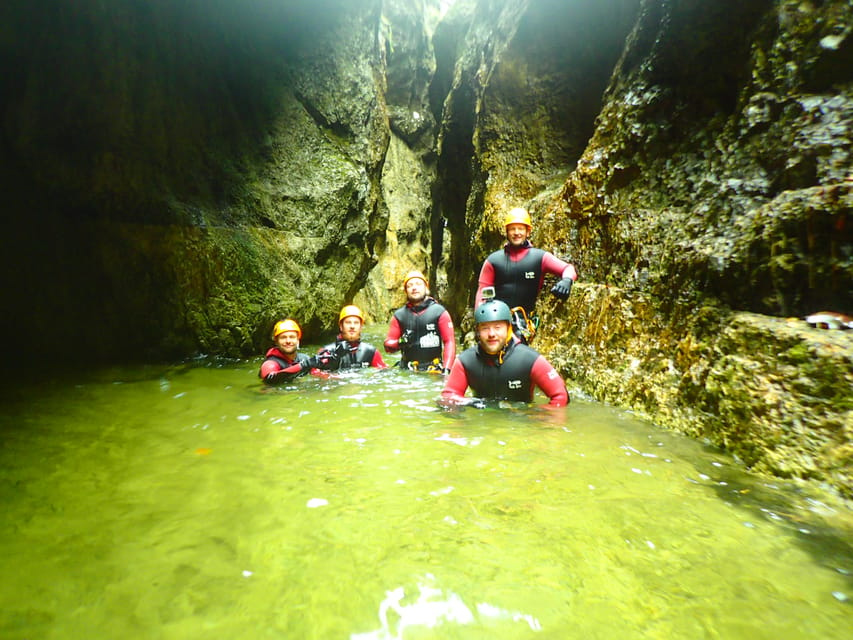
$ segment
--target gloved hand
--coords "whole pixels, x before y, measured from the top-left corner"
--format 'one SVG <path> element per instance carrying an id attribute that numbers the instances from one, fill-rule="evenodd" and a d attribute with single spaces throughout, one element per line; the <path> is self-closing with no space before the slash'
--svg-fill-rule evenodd
<path id="1" fill-rule="evenodd" d="M 264 382 L 271 385 L 277 384 L 281 384 L 285 382 L 291 374 L 286 374 L 284 371 L 280 370 L 279 371 L 268 373 L 264 378 Z"/>
<path id="2" fill-rule="evenodd" d="M 308 359 L 303 362 L 302 365 L 303 370 L 308 369 L 319 368 L 319 361 L 317 356 L 309 356 Z"/>
<path id="3" fill-rule="evenodd" d="M 566 300 L 569 296 L 574 281 L 570 278 L 562 278 L 551 288 L 550 292 L 556 297 L 562 300 Z"/>
<path id="4" fill-rule="evenodd" d="M 335 349 L 336 355 L 340 358 L 344 357 L 347 353 L 355 353 L 358 349 L 358 343 L 354 344 L 345 340 L 340 342 L 336 343 Z"/>
<path id="5" fill-rule="evenodd" d="M 338 365 L 340 360 L 339 349 L 336 345 L 335 350 L 322 349 L 315 357 L 317 368 L 326 369 L 331 369 Z"/>
<path id="6" fill-rule="evenodd" d="M 278 374 L 279 372 L 272 372 L 265 375 L 264 379 L 265 383 L 270 384 L 274 384 L 277 382 Z"/>
<path id="7" fill-rule="evenodd" d="M 398 339 L 398 346 L 403 347 L 409 344 L 414 334 L 414 332 L 410 329 L 406 329 Z"/>

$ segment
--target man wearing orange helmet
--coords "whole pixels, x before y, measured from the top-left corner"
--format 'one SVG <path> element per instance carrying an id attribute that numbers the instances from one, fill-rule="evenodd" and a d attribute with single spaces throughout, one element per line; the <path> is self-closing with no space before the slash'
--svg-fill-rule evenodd
<path id="1" fill-rule="evenodd" d="M 383 360 L 378 350 L 371 344 L 361 341 L 361 333 L 364 322 L 364 316 L 361 310 L 355 305 L 345 305 L 339 315 L 339 326 L 340 332 L 334 342 L 324 346 L 315 357 L 316 361 L 315 367 L 322 370 L 337 370 L 366 367 L 386 368 L 387 364 Z"/>
<path id="2" fill-rule="evenodd" d="M 578 276 L 574 266 L 541 249 L 533 247 L 529 239 L 532 228 L 529 213 L 522 207 L 511 209 L 504 220 L 507 241 L 503 249 L 491 253 L 482 265 L 478 280 L 478 288 L 475 300 L 475 309 L 490 297 L 482 295 L 485 288 L 494 288 L 494 298 L 505 302 L 513 312 L 513 329 L 522 340 L 529 341 L 536 329 L 525 321 L 532 316 L 538 294 L 543 284 L 545 274 L 552 274 L 561 278 L 549 291 L 562 300 L 568 298 L 573 284 Z M 515 312 L 519 307 L 523 310 L 523 314 Z"/>
<path id="3" fill-rule="evenodd" d="M 406 293 L 407 303 L 395 312 L 392 317 L 384 345 L 386 353 L 402 352 L 400 366 L 407 369 L 448 374 L 455 358 L 455 337 L 452 320 L 446 309 L 433 298 L 429 296 L 429 286 L 425 276 L 419 271 L 409 271 L 403 281 L 403 287 Z"/>
<path id="4" fill-rule="evenodd" d="M 308 356 L 298 352 L 299 342 L 303 332 L 297 322 L 291 319 L 286 319 L 278 322 L 274 325 L 272 336 L 275 346 L 269 349 L 259 371 L 259 376 L 268 384 L 279 384 L 287 382 L 298 376 L 306 374 L 310 369 L 312 365 Z"/>

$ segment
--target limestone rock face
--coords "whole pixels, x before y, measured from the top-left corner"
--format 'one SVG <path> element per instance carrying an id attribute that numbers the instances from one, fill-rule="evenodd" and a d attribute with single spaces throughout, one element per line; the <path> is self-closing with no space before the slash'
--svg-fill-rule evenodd
<path id="1" fill-rule="evenodd" d="M 437 2 L 420 0 L 406 2 L 396 1 L 383 3 L 382 28 L 380 32 L 386 72 L 385 100 L 390 130 L 390 141 L 385 154 L 381 175 L 381 211 L 387 222 L 384 235 L 379 238 L 376 246 L 377 266 L 370 273 L 364 286 L 355 301 L 370 314 L 373 320 L 383 324 L 389 322 L 391 313 L 405 301 L 401 285 L 403 277 L 411 270 L 423 271 L 435 286 L 433 235 L 438 232 L 440 220 L 433 212 L 432 192 L 435 187 L 435 151 L 436 120 L 429 103 L 429 91 L 435 72 L 435 60 L 431 37 L 437 16 Z"/>
<path id="2" fill-rule="evenodd" d="M 63 330 L 74 336 L 59 357 L 86 360 L 175 357 L 199 352 L 234 356 L 261 353 L 274 320 L 289 314 L 304 325 L 307 339 L 334 328 L 338 310 L 363 287 L 389 220 L 379 184 L 390 135 L 379 33 L 381 2 L 365 0 L 320 0 L 315 3 L 269 3 L 264 0 L 169 3 L 71 3 L 58 0 L 38 8 L 23 2 L 4 3 L 2 11 L 4 66 L 4 130 L 0 150 L 4 191 L 8 195 L 3 250 L 3 289 L 13 293 L 17 308 L 3 317 L 4 332 L 19 338 L 7 347 L 12 357 L 30 352 L 62 318 Z"/>

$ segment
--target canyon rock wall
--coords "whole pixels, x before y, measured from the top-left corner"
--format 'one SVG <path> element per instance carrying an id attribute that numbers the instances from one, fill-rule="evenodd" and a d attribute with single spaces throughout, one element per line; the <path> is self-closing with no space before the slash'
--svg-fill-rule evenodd
<path id="1" fill-rule="evenodd" d="M 8 363 L 27 358 L 58 325 L 71 338 L 56 355 L 57 360 L 98 361 L 183 357 L 195 353 L 241 356 L 262 352 L 274 320 L 290 314 L 305 325 L 307 339 L 333 329 L 340 307 L 364 287 L 389 221 L 380 184 L 390 133 L 385 105 L 385 76 L 379 38 L 382 2 L 363 0 L 321 0 L 315 3 L 227 2 L 76 3 L 57 0 L 38 7 L 22 2 L 3 3 L 2 14 L 3 97 L 2 178 L 6 201 L 2 253 L 3 288 L 14 302 L 3 318 Z"/>
<path id="2" fill-rule="evenodd" d="M 853 128 L 853 10 L 848 2 L 612 2 L 598 12 L 580 4 L 542 1 L 504 6 L 504 11 L 519 12 L 511 30 L 493 15 L 494 32 L 484 45 L 473 27 L 467 38 L 448 105 L 466 108 L 464 117 L 449 111 L 443 123 L 439 169 L 460 175 L 457 149 L 470 148 L 465 184 L 446 194 L 445 209 L 456 235 L 450 268 L 469 277 L 456 285 L 457 301 L 476 287 L 476 272 L 484 257 L 502 243 L 501 214 L 514 205 L 530 208 L 534 223 L 534 243 L 577 265 L 581 283 L 566 304 L 543 295 L 538 306 L 543 324 L 535 344 L 559 366 L 576 390 L 637 411 L 663 424 L 728 448 L 752 468 L 790 477 L 815 478 L 853 495 L 851 444 L 853 429 L 853 361 L 849 334 L 810 328 L 801 318 L 823 308 L 846 313 L 853 311 L 853 265 L 851 143 Z M 463 318 L 469 313 L 470 298 L 453 312 Z"/>

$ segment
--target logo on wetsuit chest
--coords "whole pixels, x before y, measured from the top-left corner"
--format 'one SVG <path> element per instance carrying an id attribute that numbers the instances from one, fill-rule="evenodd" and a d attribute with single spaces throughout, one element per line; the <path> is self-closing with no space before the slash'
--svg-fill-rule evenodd
<path id="1" fill-rule="evenodd" d="M 436 323 L 426 323 L 425 328 L 428 333 L 419 339 L 419 347 L 426 349 L 435 348 L 440 346 L 440 337 L 436 331 Z"/>
<path id="2" fill-rule="evenodd" d="M 535 279 L 536 276 L 535 272 L 529 271 L 528 271 L 524 273 L 525 280 L 526 279 Z"/>
<path id="3" fill-rule="evenodd" d="M 522 385 L 522 381 L 520 380 L 508 380 L 507 384 L 509 389 L 520 389 Z"/>

